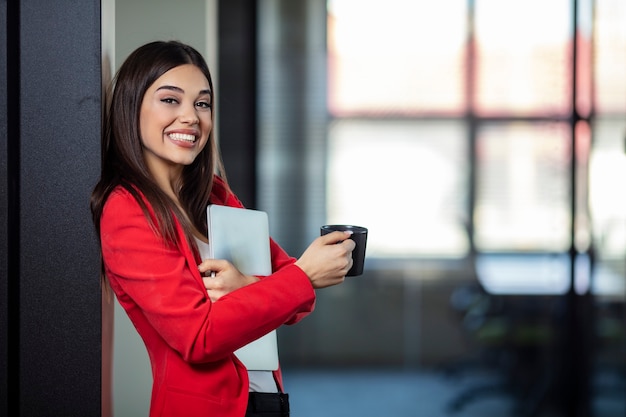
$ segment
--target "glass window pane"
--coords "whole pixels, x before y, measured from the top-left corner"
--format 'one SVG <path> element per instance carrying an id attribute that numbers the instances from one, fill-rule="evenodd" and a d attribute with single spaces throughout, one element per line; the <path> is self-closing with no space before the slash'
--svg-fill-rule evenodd
<path id="1" fill-rule="evenodd" d="M 626 183 L 626 158 L 625 149 L 626 121 L 599 118 L 594 122 L 593 137 L 593 144 L 590 162 L 590 191 L 589 202 L 597 248 L 602 257 L 614 258 L 621 260 L 626 252 L 626 194 L 622 185 Z"/>
<path id="2" fill-rule="evenodd" d="M 601 113 L 626 113 L 626 3 L 622 0 L 596 0 L 595 15 L 596 28 L 595 33 L 595 70 L 596 112 Z"/>
<path id="3" fill-rule="evenodd" d="M 444 122 L 343 120 L 333 122 L 329 134 L 329 161 L 327 182 L 328 222 L 356 224 L 369 227 L 367 257 L 442 256 L 462 256 L 467 253 L 468 245 L 462 215 L 465 211 L 468 173 L 464 124 L 461 120 Z"/>
<path id="4" fill-rule="evenodd" d="M 491 294 L 524 295 L 537 294 L 535 295 L 565 294 L 571 286 L 571 268 L 569 254 L 565 253 L 481 253 L 477 255 L 476 262 L 477 277 L 487 292 Z"/>
<path id="5" fill-rule="evenodd" d="M 441 0 L 434 2 L 395 0 L 329 0 L 328 7 L 329 107 L 332 114 L 339 116 L 369 113 L 407 113 L 411 114 L 430 113 L 463 114 L 465 101 L 464 95 L 465 51 L 467 21 L 465 0 Z"/>
<path id="6" fill-rule="evenodd" d="M 477 191 L 475 215 L 476 247 L 482 251 L 566 251 L 570 244 L 571 213 L 570 204 L 570 136 L 567 124 L 551 123 L 511 123 L 484 125 L 477 133 Z"/>
<path id="7" fill-rule="evenodd" d="M 566 114 L 571 108 L 571 77 L 572 73 L 571 52 L 571 0 L 529 0 L 521 2 L 494 0 L 477 0 L 475 14 L 476 61 L 476 92 L 475 103 L 477 112 L 484 115 L 508 114 L 512 112 L 526 114 Z"/>

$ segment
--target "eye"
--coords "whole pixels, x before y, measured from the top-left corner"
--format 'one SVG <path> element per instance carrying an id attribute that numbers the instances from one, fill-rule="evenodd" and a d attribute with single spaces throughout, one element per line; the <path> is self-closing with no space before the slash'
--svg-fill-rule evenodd
<path id="1" fill-rule="evenodd" d="M 176 104 L 179 102 L 174 98 L 164 98 L 160 101 L 163 102 L 167 104 Z"/>
<path id="2" fill-rule="evenodd" d="M 198 101 L 200 102 L 196 102 L 196 106 L 202 109 L 211 109 L 211 103 L 208 101 Z"/>

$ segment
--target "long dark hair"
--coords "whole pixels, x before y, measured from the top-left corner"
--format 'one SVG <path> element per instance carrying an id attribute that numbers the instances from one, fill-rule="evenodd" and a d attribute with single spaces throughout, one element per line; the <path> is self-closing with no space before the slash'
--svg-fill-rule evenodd
<path id="1" fill-rule="evenodd" d="M 176 219 L 181 223 L 187 239 L 192 242 L 193 227 L 206 235 L 206 208 L 209 203 L 214 174 L 226 179 L 221 158 L 212 130 L 204 148 L 193 163 L 184 167 L 178 196 L 180 203 L 188 218 L 182 214 L 176 204 L 155 183 L 143 159 L 139 120 L 142 101 L 147 89 L 164 73 L 180 65 L 191 64 L 199 68 L 208 80 L 211 92 L 211 102 L 214 106 L 214 90 L 210 72 L 202 55 L 192 47 L 176 41 L 158 41 L 143 45 L 130 54 L 120 68 L 110 87 L 110 100 L 105 110 L 101 149 L 101 176 L 91 195 L 90 206 L 96 231 L 100 234 L 100 220 L 105 202 L 112 191 L 118 186 L 122 186 L 132 194 L 138 202 L 152 227 L 169 243 L 177 244 L 175 224 Z M 150 216 L 142 194 L 155 212 L 156 224 Z"/>

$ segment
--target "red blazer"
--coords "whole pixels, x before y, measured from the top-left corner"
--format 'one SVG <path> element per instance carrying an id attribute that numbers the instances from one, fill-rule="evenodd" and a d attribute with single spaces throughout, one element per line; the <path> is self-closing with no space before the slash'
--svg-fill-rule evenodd
<path id="1" fill-rule="evenodd" d="M 108 198 L 102 214 L 100 235 L 105 272 L 112 289 L 145 343 L 150 359 L 153 377 L 150 417 L 244 417 L 247 404 L 249 383 L 246 369 L 232 352 L 281 325 L 295 323 L 314 309 L 315 293 L 307 276 L 274 241 L 270 241 L 273 270 L 273 274 L 223 297 L 214 303 L 210 301 L 197 267 L 200 262 L 199 255 L 186 243 L 181 226 L 177 223 L 178 246 L 167 245 L 152 229 L 141 208 L 132 195 L 122 187 L 117 187 Z M 212 194 L 212 203 L 242 207 L 239 201 L 217 177 Z M 275 378 L 282 387 L 280 371 L 276 371 Z M 149 207 L 150 215 L 155 215 Z"/>

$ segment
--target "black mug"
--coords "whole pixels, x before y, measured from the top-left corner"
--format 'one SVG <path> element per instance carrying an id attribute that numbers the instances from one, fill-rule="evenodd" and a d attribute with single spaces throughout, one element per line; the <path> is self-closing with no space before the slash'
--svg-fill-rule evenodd
<path id="1" fill-rule="evenodd" d="M 351 225 L 325 225 L 321 227 L 321 236 L 336 231 L 351 231 L 352 233 L 351 238 L 356 244 L 355 248 L 352 253 L 353 265 L 346 275 L 347 276 L 357 276 L 363 273 L 366 249 L 368 229 L 364 227 Z"/>

